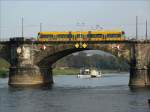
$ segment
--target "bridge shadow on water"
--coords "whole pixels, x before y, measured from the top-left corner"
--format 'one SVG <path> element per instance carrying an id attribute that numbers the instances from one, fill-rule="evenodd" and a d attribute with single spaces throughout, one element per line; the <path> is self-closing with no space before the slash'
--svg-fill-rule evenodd
<path id="1" fill-rule="evenodd" d="M 134 93 L 134 92 L 138 92 L 149 91 L 150 90 L 150 86 L 142 87 L 130 86 L 129 87 L 130 91 Z"/>
<path id="2" fill-rule="evenodd" d="M 24 91 L 28 90 L 26 91 L 31 90 L 50 90 L 50 91 L 54 89 L 55 88 L 59 88 L 59 85 L 58 87 L 54 85 L 56 84 L 54 83 L 52 84 L 44 84 L 40 85 L 42 84 L 36 85 L 9 85 L 8 88 L 11 92 L 19 91 L 23 91 L 26 90 Z M 133 86 L 123 85 L 123 87 L 126 86 L 131 93 L 135 93 L 139 92 L 148 91 L 150 90 L 150 86 L 146 86 L 145 88 L 145 86 L 141 87 Z M 90 89 L 94 88 L 93 89 L 95 88 L 100 89 L 106 88 L 109 89 L 107 88 L 112 88 L 117 87 L 115 88 L 122 86 L 120 85 L 114 85 L 110 86 L 110 85 L 108 86 L 104 85 L 106 86 L 102 86 L 96 87 L 98 86 L 94 87 L 86 87 L 88 88 L 84 87 L 79 88 L 84 90 L 85 88 L 88 89 L 86 88 Z M 68 87 L 71 89 L 78 89 L 76 88 L 80 89 L 77 87 Z M 66 88 L 68 88 L 67 86 Z"/>
<path id="3" fill-rule="evenodd" d="M 13 92 L 17 91 L 28 90 L 37 90 L 35 89 L 40 90 L 52 90 L 53 86 L 53 84 L 48 84 L 42 85 L 38 84 L 40 85 L 10 85 L 9 88 L 10 91 L 15 91 Z"/>

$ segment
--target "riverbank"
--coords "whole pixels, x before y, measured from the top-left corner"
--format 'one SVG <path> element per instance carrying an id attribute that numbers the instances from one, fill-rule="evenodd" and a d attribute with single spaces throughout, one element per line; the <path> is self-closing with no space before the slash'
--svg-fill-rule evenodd
<path id="1" fill-rule="evenodd" d="M 59 68 L 54 68 L 53 71 L 53 75 L 75 75 L 79 74 L 80 69 L 76 68 L 63 68 L 65 69 Z M 0 78 L 4 78 L 9 76 L 8 75 L 9 71 L 6 69 L 1 69 L 0 72 Z M 126 72 L 128 71 L 124 71 L 112 70 L 101 70 L 103 74 L 110 73 L 117 73 L 122 72 Z"/>
<path id="2" fill-rule="evenodd" d="M 79 69 L 75 68 L 67 68 L 63 69 L 59 68 L 54 68 L 53 70 L 53 74 L 56 75 L 77 75 L 79 73 Z"/>
<path id="3" fill-rule="evenodd" d="M 80 69 L 76 68 L 68 68 L 62 69 L 58 68 L 54 68 L 53 70 L 53 74 L 56 75 L 75 75 L 79 74 Z M 102 74 L 111 73 L 118 73 L 123 72 L 127 72 L 129 71 L 124 71 L 112 70 L 108 70 L 104 69 L 100 71 L 102 71 Z"/>
<path id="4" fill-rule="evenodd" d="M 5 60 L 1 58 L 0 59 L 0 78 L 4 78 L 9 76 L 8 75 L 10 64 Z"/>

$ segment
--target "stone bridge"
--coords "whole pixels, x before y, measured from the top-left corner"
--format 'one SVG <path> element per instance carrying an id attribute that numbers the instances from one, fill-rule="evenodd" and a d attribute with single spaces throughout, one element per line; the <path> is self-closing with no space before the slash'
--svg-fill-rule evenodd
<path id="1" fill-rule="evenodd" d="M 129 85 L 132 86 L 149 86 L 150 84 L 150 41 L 123 41 L 101 42 L 95 41 L 89 42 L 91 41 L 85 42 L 79 42 L 74 41 L 64 42 L 65 41 L 50 42 L 26 41 L 24 39 L 14 38 L 7 42 L 1 42 L 0 45 L 0 57 L 6 60 L 10 63 L 9 82 L 10 85 L 27 85 L 42 84 L 53 83 L 52 66 L 56 61 L 72 53 L 85 50 L 101 50 L 112 54 L 119 58 L 128 62 L 130 66 L 130 76 Z M 83 43 L 86 43 L 87 47 L 83 48 Z M 78 43 L 78 48 L 74 47 Z"/>

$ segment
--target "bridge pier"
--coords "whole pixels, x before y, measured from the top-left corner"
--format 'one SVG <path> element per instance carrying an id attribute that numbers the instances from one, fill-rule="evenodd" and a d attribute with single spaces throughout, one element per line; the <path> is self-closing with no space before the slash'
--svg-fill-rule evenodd
<path id="1" fill-rule="evenodd" d="M 25 44 L 24 42 L 24 38 L 13 38 L 15 39 L 11 39 L 10 44 L 10 65 L 11 63 L 9 74 L 9 85 L 40 85 L 49 84 L 53 83 L 52 70 L 52 68 L 50 67 L 45 66 L 43 67 L 37 66 L 34 62 L 34 54 L 32 44 Z"/>
<path id="2" fill-rule="evenodd" d="M 130 49 L 130 59 L 131 57 L 130 64 L 130 75 L 129 86 L 139 86 L 137 87 L 146 86 L 150 86 L 150 66 L 149 68 L 150 60 L 150 48 L 149 44 L 144 43 L 146 44 L 144 44 L 139 42 L 140 43 L 132 43 Z"/>
<path id="3" fill-rule="evenodd" d="M 129 86 L 138 86 L 139 87 L 150 86 L 150 79 L 149 81 L 150 77 L 149 78 L 150 74 L 147 72 L 150 71 L 149 69 L 146 69 L 142 68 L 144 69 L 139 69 L 131 67 L 130 70 L 130 75 Z"/>
<path id="4" fill-rule="evenodd" d="M 51 68 L 46 68 L 48 67 L 44 68 L 44 67 L 42 68 L 29 66 L 24 67 L 26 66 L 22 67 L 10 67 L 9 78 L 9 85 L 40 85 L 51 84 L 53 83 L 52 70 Z"/>

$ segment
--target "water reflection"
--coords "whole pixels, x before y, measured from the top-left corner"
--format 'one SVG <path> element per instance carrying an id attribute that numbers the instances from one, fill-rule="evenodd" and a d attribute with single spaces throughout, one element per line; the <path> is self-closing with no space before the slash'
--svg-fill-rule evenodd
<path id="1" fill-rule="evenodd" d="M 36 89 L 43 90 L 51 90 L 53 86 L 53 84 L 47 84 L 43 85 L 9 85 L 9 87 L 8 87 L 10 91 L 15 91 L 28 90 Z"/>
<path id="2" fill-rule="evenodd" d="M 108 77 L 103 77 L 99 79 L 79 79 L 75 77 L 77 76 L 55 76 L 54 79 L 55 83 L 52 85 L 45 86 L 23 87 L 17 87 L 9 86 L 7 85 L 7 81 L 4 82 L 0 80 L 0 112 L 56 112 L 149 112 L 150 107 L 147 100 L 150 98 L 150 89 L 148 88 L 129 88 L 128 85 L 129 75 L 127 74 L 124 75 L 120 74 L 120 75 Z"/>
<path id="3" fill-rule="evenodd" d="M 135 87 L 129 86 L 131 92 L 137 92 L 135 93 L 139 92 L 148 91 L 150 90 L 150 86 L 142 87 Z"/>

